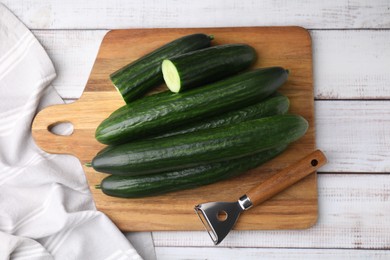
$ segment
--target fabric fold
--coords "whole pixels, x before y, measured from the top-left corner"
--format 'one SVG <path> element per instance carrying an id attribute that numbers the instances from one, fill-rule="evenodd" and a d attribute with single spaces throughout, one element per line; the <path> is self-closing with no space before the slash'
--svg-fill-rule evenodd
<path id="1" fill-rule="evenodd" d="M 7 8 L 0 4 L 0 259 L 142 259 L 126 238 L 106 215 L 96 210 L 87 184 L 85 175 L 78 159 L 72 156 L 47 154 L 36 146 L 31 135 L 31 123 L 38 110 L 50 105 L 64 102 L 49 83 L 56 77 L 54 66 L 44 49 L 33 35 Z M 69 130 L 65 128 L 58 130 L 63 133 Z"/>

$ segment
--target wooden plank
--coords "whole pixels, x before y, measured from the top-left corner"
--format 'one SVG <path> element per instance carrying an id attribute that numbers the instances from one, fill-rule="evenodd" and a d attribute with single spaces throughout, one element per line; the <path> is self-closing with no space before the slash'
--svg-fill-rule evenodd
<path id="1" fill-rule="evenodd" d="M 309 123 L 309 128 L 304 137 L 290 146 L 284 153 L 268 163 L 239 177 L 196 189 L 177 192 L 156 197 L 128 200 L 106 196 L 101 191 L 94 188 L 106 175 L 97 173 L 91 168 L 86 168 L 86 174 L 97 208 L 105 213 L 123 230 L 139 231 L 146 230 L 202 230 L 203 226 L 199 222 L 197 216 L 193 214 L 193 207 L 198 200 L 206 202 L 210 200 L 217 201 L 224 199 L 236 200 L 245 191 L 274 174 L 279 170 L 304 157 L 315 149 L 314 139 L 313 109 L 314 103 L 312 83 L 311 41 L 307 31 L 299 27 L 249 27 L 245 28 L 217 28 L 201 29 L 208 34 L 214 33 L 219 35 L 214 44 L 234 43 L 243 41 L 253 46 L 262 58 L 255 63 L 252 67 L 278 66 L 287 67 L 294 73 L 279 91 L 290 96 L 290 110 L 305 117 Z M 82 163 L 89 162 L 103 146 L 97 142 L 94 136 L 97 125 L 118 107 L 124 104 L 123 100 L 110 82 L 107 76 L 124 65 L 163 44 L 184 35 L 199 32 L 199 29 L 140 29 L 136 30 L 111 30 L 105 37 L 84 92 L 80 100 L 69 105 L 61 105 L 49 107 L 39 112 L 34 121 L 32 134 L 37 144 L 44 150 L 51 153 L 66 153 L 76 155 Z M 317 220 L 317 203 L 316 174 L 312 174 L 239 219 L 235 228 L 239 230 L 308 228 Z M 73 122 L 74 130 L 71 136 L 58 136 L 49 132 L 50 125 L 64 121 Z"/>
<path id="2" fill-rule="evenodd" d="M 315 104 L 317 136 L 316 134 L 317 147 L 323 150 L 328 157 L 329 163 L 320 170 L 324 172 L 345 172 L 390 173 L 390 164 L 389 160 L 390 156 L 390 102 L 386 101 L 316 101 Z"/>
<path id="3" fill-rule="evenodd" d="M 307 0 L 301 1 L 255 1 L 223 0 L 210 1 L 206 0 L 165 1 L 134 1 L 118 0 L 106 1 L 102 0 L 94 1 L 82 1 L 72 0 L 68 1 L 2 0 L 30 29 L 106 29 L 144 28 L 163 27 L 216 27 L 239 26 L 275 26 L 296 25 L 308 28 L 390 28 L 390 3 L 386 0 L 367 1 L 363 0 L 340 0 L 318 1 Z"/>
<path id="4" fill-rule="evenodd" d="M 260 259 L 265 260 L 278 260 L 283 259 L 296 260 L 307 259 L 326 260 L 330 259 L 335 260 L 343 260 L 347 259 L 364 260 L 368 259 L 379 260 L 388 260 L 390 257 L 390 250 L 361 250 L 339 249 L 290 249 L 268 248 L 233 248 L 215 247 L 211 248 L 187 247 L 157 247 L 155 248 L 157 259 L 162 260 L 179 260 L 183 259 L 192 260 L 204 259 L 213 260 L 221 259 L 228 260 L 235 260 L 239 259 L 252 260 L 256 260 Z"/>
<path id="5" fill-rule="evenodd" d="M 305 230 L 277 231 L 234 231 L 221 243 L 220 247 L 260 247 L 283 248 L 337 248 L 374 249 L 390 250 L 390 175 L 348 174 L 323 174 L 318 176 L 319 202 L 319 218 L 317 224 L 312 228 Z M 213 245 L 207 233 L 203 232 L 152 232 L 156 247 L 186 247 L 190 246 L 209 247 Z"/>
<path id="6" fill-rule="evenodd" d="M 390 99 L 390 69 L 390 30 L 353 30 L 349 31 L 343 30 L 312 30 L 311 34 L 313 43 L 313 60 L 315 95 L 316 99 Z M 38 30 L 33 32 L 48 52 L 57 70 L 58 75 L 53 84 L 62 97 L 69 99 L 80 97 L 88 78 L 100 44 L 106 30 L 88 30 L 84 31 L 74 30 L 69 31 L 57 30 L 52 31 Z"/>
<path id="7" fill-rule="evenodd" d="M 315 89 L 315 98 L 320 99 L 390 99 L 390 30 L 362 31 L 319 31 L 313 30 L 311 34 L 313 38 L 313 50 Z"/>
<path id="8" fill-rule="evenodd" d="M 55 67 L 57 75 L 56 79 L 51 83 L 62 97 L 67 99 L 72 98 L 79 98 L 83 91 L 87 82 L 99 48 L 102 40 L 107 31 L 105 30 L 75 30 L 71 31 L 55 30 L 43 30 L 39 31 L 33 31 L 34 34 L 46 50 Z"/>

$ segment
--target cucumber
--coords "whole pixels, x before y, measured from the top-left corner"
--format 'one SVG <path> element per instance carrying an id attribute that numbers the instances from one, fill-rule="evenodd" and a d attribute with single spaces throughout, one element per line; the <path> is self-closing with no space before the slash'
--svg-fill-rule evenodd
<path id="1" fill-rule="evenodd" d="M 142 101 L 144 105 L 150 104 L 151 105 L 158 101 L 161 98 L 166 98 L 166 97 L 175 95 L 176 94 L 168 90 L 166 90 L 155 94 L 143 97 L 142 96 Z M 130 111 L 134 102 L 132 102 L 130 103 L 125 105 L 119 108 L 112 113 L 111 113 L 110 117 L 113 117 L 120 116 L 128 112 L 129 109 Z"/>
<path id="2" fill-rule="evenodd" d="M 170 90 L 176 93 L 189 88 L 202 85 L 222 79 L 227 76 L 235 74 L 250 67 L 254 62 L 256 58 L 256 52 L 251 46 L 244 44 L 226 44 L 195 51 L 173 57 L 166 59 L 162 62 L 162 71 L 165 83 Z"/>
<path id="3" fill-rule="evenodd" d="M 244 108 L 228 112 L 227 113 L 208 118 L 188 124 L 186 125 L 158 135 L 152 138 L 160 138 L 165 137 L 192 132 L 198 131 L 198 130 L 214 128 L 233 124 L 264 117 L 287 113 L 289 106 L 289 98 L 278 93 L 258 103 Z"/>
<path id="4" fill-rule="evenodd" d="M 101 183 L 97 188 L 101 188 L 104 194 L 112 196 L 127 198 L 134 198 L 158 195 L 174 191 L 194 188 L 224 180 L 243 173 L 249 170 L 257 167 L 278 155 L 285 150 L 286 146 L 279 147 L 257 153 L 253 155 L 234 159 L 233 160 L 217 162 L 186 169 L 179 170 L 142 176 L 123 176 L 111 175 L 103 179 Z"/>
<path id="5" fill-rule="evenodd" d="M 163 77 L 161 71 L 161 62 L 165 59 L 177 55 L 204 48 L 209 47 L 213 37 L 203 34 L 193 34 L 182 37 L 164 45 L 148 54 L 129 64 L 110 75 L 110 78 L 114 85 L 122 96 L 126 103 L 128 103 L 140 97 L 153 87 L 163 83 Z"/>
<path id="6" fill-rule="evenodd" d="M 165 97 L 154 95 L 149 97 L 147 101 L 140 99 L 126 106 L 126 108 L 120 108 L 121 113 L 114 112 L 115 116 L 111 116 L 104 120 L 96 129 L 95 136 L 98 141 L 104 144 L 119 144 L 140 138 L 157 134 L 202 118 L 220 114 L 247 106 L 267 97 L 273 93 L 287 80 L 288 72 L 284 69 L 280 67 L 273 67 L 271 68 L 257 69 L 234 76 L 208 85 L 172 95 L 166 95 Z"/>
<path id="7" fill-rule="evenodd" d="M 303 136 L 308 127 L 307 121 L 302 117 L 298 115 L 277 115 L 275 116 L 257 119 L 227 126 L 203 130 L 185 134 L 156 139 L 141 140 L 116 146 L 109 146 L 98 153 L 93 159 L 91 165 L 96 171 L 120 175 L 130 176 L 148 174 L 178 169 L 188 168 L 207 163 L 236 158 L 252 154 L 279 146 L 287 144 L 296 140 Z"/>

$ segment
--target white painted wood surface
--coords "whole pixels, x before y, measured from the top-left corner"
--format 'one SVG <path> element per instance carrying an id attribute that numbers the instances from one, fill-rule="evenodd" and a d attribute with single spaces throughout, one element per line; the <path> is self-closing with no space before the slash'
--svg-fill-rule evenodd
<path id="1" fill-rule="evenodd" d="M 295 0 L 291 1 L 281 0 L 212 0 L 141 0 L 137 1 L 115 0 L 104 1 L 100 0 L 69 0 L 65 1 L 57 0 L 1 0 L 7 6 L 32 29 L 107 29 L 145 27 L 211 27 L 271 25 L 296 25 L 308 28 L 390 28 L 390 12 L 388 0 L 330 0 L 326 1 L 310 0 Z"/>
<path id="2" fill-rule="evenodd" d="M 390 175 L 386 174 L 319 174 L 318 182 L 319 204 L 319 218 L 317 224 L 308 230 L 246 231 L 233 231 L 218 247 L 261 248 L 296 248 L 369 249 L 390 249 L 390 226 L 389 222 L 390 208 Z M 171 246 L 178 247 L 184 246 L 203 247 L 212 247 L 212 243 L 206 232 L 153 232 L 155 245 L 159 247 L 167 247 Z M 390 260 L 390 250 L 388 256 Z"/>
<path id="3" fill-rule="evenodd" d="M 367 1 L 363 0 L 295 1 L 241 1 L 237 0 L 163 1 L 129 1 L 123 0 L 101 1 L 0 0 L 14 12 L 34 33 L 45 47 L 54 62 L 59 77 L 52 84 L 68 102 L 80 96 L 87 80 L 102 38 L 108 29 L 166 27 L 263 26 L 276 25 L 298 25 L 309 28 L 313 41 L 313 50 L 317 141 L 318 147 L 326 152 L 330 162 L 319 174 L 319 221 L 314 227 L 307 230 L 275 231 L 243 231 L 231 233 L 220 246 L 214 248 L 205 232 L 153 232 L 158 259 L 360 259 L 390 259 L 390 53 L 390 0 Z"/>
<path id="4" fill-rule="evenodd" d="M 371 173 L 375 172 L 390 173 L 390 101 L 365 101 L 355 100 L 351 101 L 339 100 L 330 100 L 328 101 L 315 101 L 316 139 L 318 148 L 322 149 L 327 155 L 329 163 L 320 169 L 321 172 L 332 172 L 345 173 L 352 172 Z"/>
<path id="5" fill-rule="evenodd" d="M 318 99 L 379 99 L 390 98 L 390 30 L 312 30 L 314 71 L 315 97 Z"/>
<path id="6" fill-rule="evenodd" d="M 240 259 L 251 260 L 268 260 L 293 259 L 336 260 L 368 260 L 389 260 L 389 252 L 386 250 L 357 250 L 339 249 L 335 250 L 329 249 L 290 249 L 268 248 L 217 248 L 219 247 L 209 248 L 183 247 L 157 247 L 156 252 L 159 257 L 158 260 L 176 260 L 183 259 L 183 254 L 187 260 L 196 260 L 200 259 L 215 260 L 221 259 L 228 260 L 236 260 Z"/>
<path id="7" fill-rule="evenodd" d="M 379 99 L 390 98 L 390 30 L 311 30 L 313 45 L 314 77 L 315 95 L 316 99 Z M 78 98 L 81 94 L 86 83 L 101 41 L 107 30 L 33 30 L 34 33 L 51 56 L 57 70 L 58 76 L 52 84 L 64 98 Z"/>

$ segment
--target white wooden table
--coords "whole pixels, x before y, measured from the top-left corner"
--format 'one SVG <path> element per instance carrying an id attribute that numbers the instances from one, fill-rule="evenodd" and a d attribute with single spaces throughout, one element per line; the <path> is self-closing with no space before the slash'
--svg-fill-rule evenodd
<path id="1" fill-rule="evenodd" d="M 70 102 L 80 97 L 87 80 L 102 38 L 109 29 L 129 28 L 178 27 L 221 27 L 244 26 L 298 25 L 309 29 L 313 40 L 314 77 L 317 144 L 328 156 L 329 164 L 321 169 L 318 180 L 319 190 L 319 219 L 315 226 L 306 230 L 272 231 L 233 231 L 220 246 L 214 248 L 206 232 L 152 232 L 158 259 L 374 259 L 390 259 L 390 30 L 390 0 L 357 1 L 353 0 L 303 1 L 272 1 L 216 0 L 181 1 L 71 0 L 66 1 L 32 0 L 0 0 L 26 24 L 38 38 L 54 62 L 58 75 L 53 84 L 64 99 Z"/>

